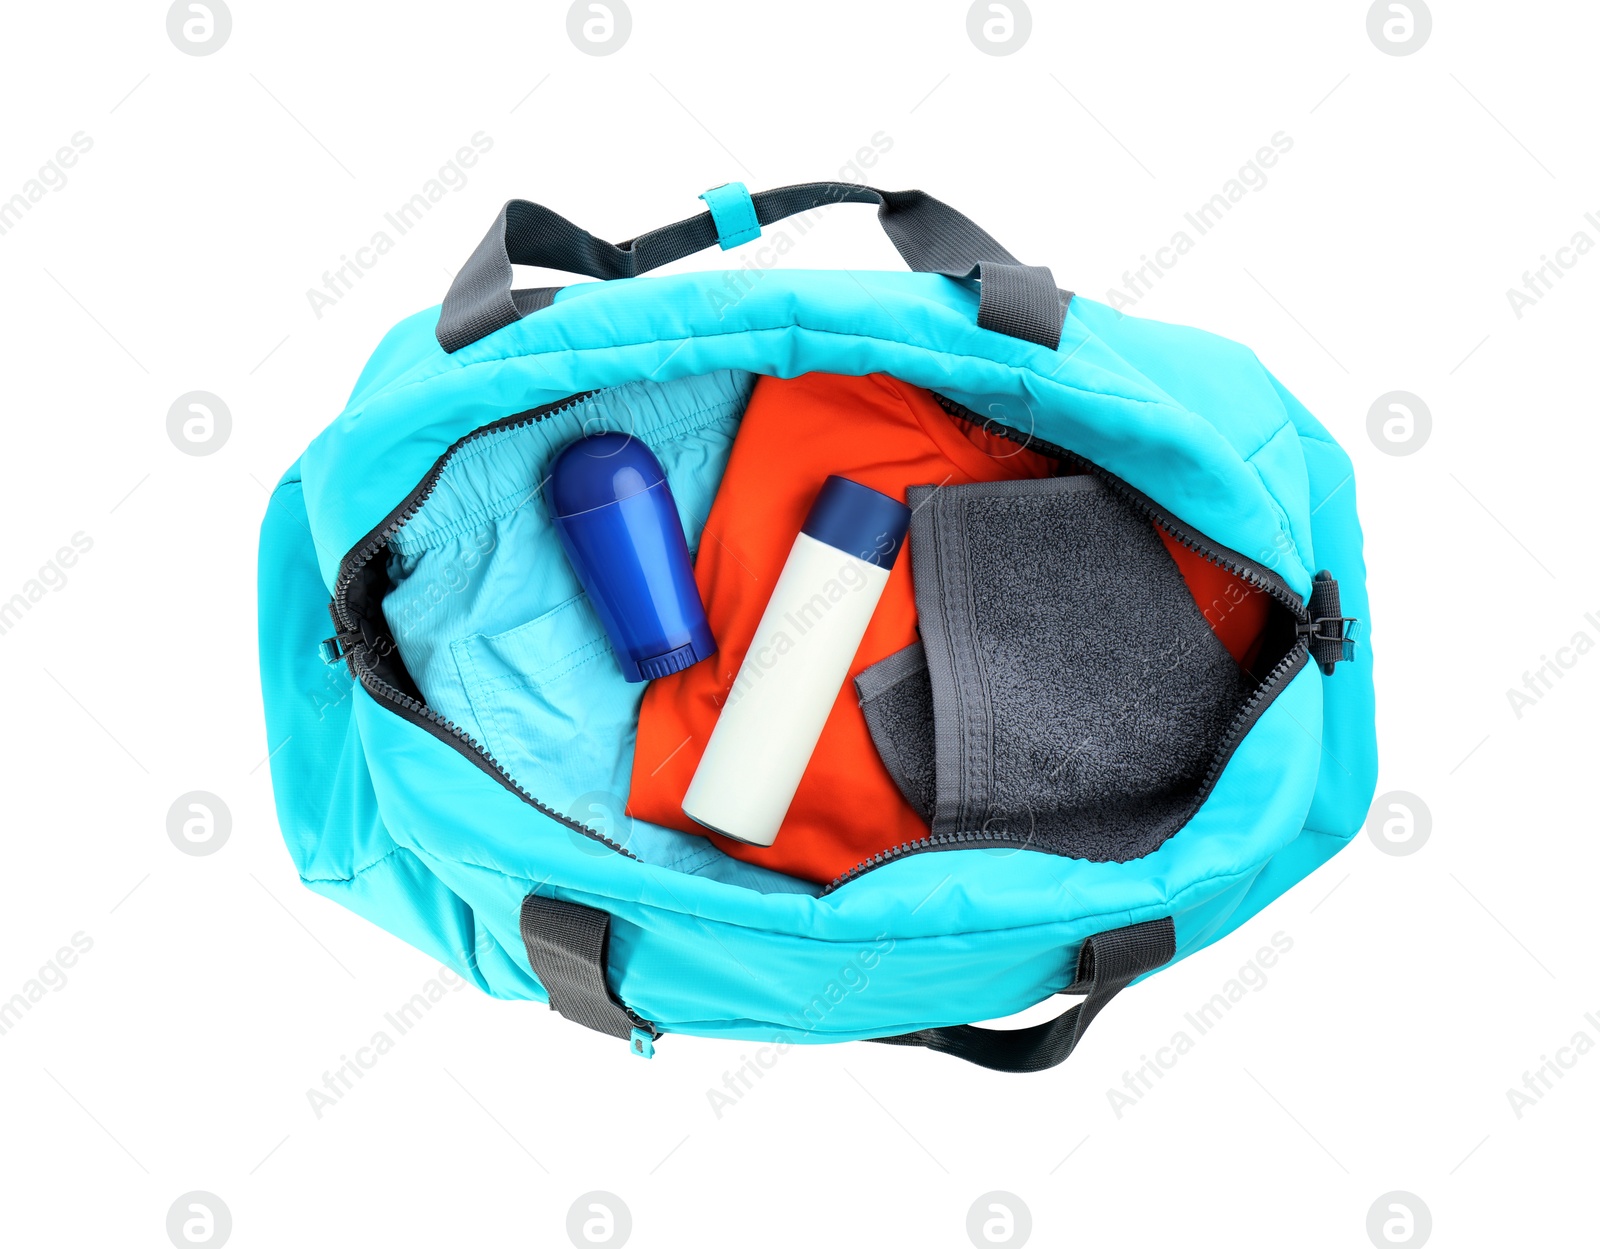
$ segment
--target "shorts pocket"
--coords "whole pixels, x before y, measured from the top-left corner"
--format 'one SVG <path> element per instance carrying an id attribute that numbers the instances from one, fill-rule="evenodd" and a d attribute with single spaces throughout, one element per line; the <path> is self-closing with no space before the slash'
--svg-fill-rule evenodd
<path id="1" fill-rule="evenodd" d="M 521 626 L 496 635 L 472 635 L 451 643 L 453 658 L 488 751 L 526 791 L 562 813 L 611 799 L 620 813 L 627 796 L 638 707 L 645 686 L 625 682 L 602 627 L 587 599 L 580 594 Z"/>

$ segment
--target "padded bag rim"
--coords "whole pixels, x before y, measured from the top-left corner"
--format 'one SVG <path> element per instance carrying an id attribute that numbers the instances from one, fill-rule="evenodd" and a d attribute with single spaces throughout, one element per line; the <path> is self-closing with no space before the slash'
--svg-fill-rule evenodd
<path id="1" fill-rule="evenodd" d="M 1263 473 L 1211 422 L 1172 399 L 1112 353 L 1078 315 L 1096 306 L 1077 298 L 1069 305 L 1060 353 L 978 328 L 969 321 L 970 294 L 960 283 L 918 274 L 831 274 L 824 271 L 771 272 L 734 308 L 717 315 L 715 274 L 627 279 L 570 288 L 550 307 L 447 357 L 435 345 L 417 366 L 371 390 L 359 386 L 350 406 L 309 445 L 301 469 L 325 580 L 332 587 L 342 555 L 374 529 L 453 441 L 494 420 L 586 391 L 643 379 L 665 380 L 729 368 L 788 377 L 807 372 L 884 373 L 992 412 L 996 404 L 1011 405 L 997 420 L 1083 454 L 1228 548 L 1256 552 L 1304 598 L 1310 590 L 1312 559 Z M 1252 439 L 1263 447 L 1291 425 L 1280 405 L 1275 426 Z M 407 323 L 406 351 L 417 350 L 425 312 Z"/>

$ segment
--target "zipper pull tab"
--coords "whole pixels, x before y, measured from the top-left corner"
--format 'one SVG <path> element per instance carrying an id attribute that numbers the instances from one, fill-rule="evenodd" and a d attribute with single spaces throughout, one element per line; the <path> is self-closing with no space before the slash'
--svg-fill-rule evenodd
<path id="1" fill-rule="evenodd" d="M 331 667 L 347 661 L 350 654 L 365 644 L 359 633 L 341 633 L 320 641 L 318 649 L 323 662 Z"/>
<path id="2" fill-rule="evenodd" d="M 1312 657 L 1326 675 L 1332 675 L 1338 662 L 1353 660 L 1360 619 L 1342 615 L 1338 583 L 1326 569 L 1315 575 L 1305 619 L 1296 624 L 1297 635 L 1304 639 Z"/>
<path id="3" fill-rule="evenodd" d="M 342 662 L 348 663 L 350 655 L 356 650 L 370 643 L 370 639 L 366 638 L 362 632 L 354 632 L 343 629 L 336 613 L 334 603 L 330 600 L 328 610 L 335 628 L 334 635 L 322 640 L 318 647 L 319 654 L 325 664 L 334 666 Z"/>

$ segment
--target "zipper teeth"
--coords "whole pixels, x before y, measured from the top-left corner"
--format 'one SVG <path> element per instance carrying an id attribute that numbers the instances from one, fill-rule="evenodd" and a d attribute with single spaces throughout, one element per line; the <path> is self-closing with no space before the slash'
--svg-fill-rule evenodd
<path id="1" fill-rule="evenodd" d="M 354 623 L 348 616 L 346 597 L 355 577 L 390 540 L 394 535 L 412 519 L 431 496 L 449 462 L 461 449 L 482 437 L 531 425 L 564 412 L 593 396 L 597 391 L 591 390 L 573 395 L 540 408 L 480 427 L 455 442 L 442 454 L 405 502 L 343 559 L 332 597 L 342 625 L 352 631 Z"/>
<path id="2" fill-rule="evenodd" d="M 1269 693 L 1292 672 L 1298 671 L 1309 658 L 1309 647 L 1303 639 L 1299 639 L 1262 682 L 1238 712 L 1223 740 L 1223 745 L 1215 755 L 1198 792 L 1203 800 L 1217 780 L 1243 736 L 1260 716 L 1270 700 Z"/>
<path id="3" fill-rule="evenodd" d="M 927 837 L 902 843 L 894 847 L 881 851 L 837 877 L 823 892 L 824 896 L 860 875 L 908 854 L 948 846 L 971 844 L 1013 845 L 1020 848 L 1028 844 L 1006 833 L 978 830 L 973 832 L 932 834 Z"/>
<path id="4" fill-rule="evenodd" d="M 1266 576 L 1249 565 L 1229 559 L 1126 482 L 1080 454 L 1030 437 L 1027 444 L 1093 475 L 1126 502 L 1183 545 L 1274 598 L 1293 613 L 1297 621 L 1309 620 L 1309 610 L 1279 578 Z M 1185 824 L 1200 807 L 1245 732 L 1264 709 L 1269 694 L 1290 670 L 1299 666 L 1310 654 L 1305 642 L 1298 639 L 1235 715 L 1198 791 L 1196 803 L 1184 820 Z M 975 831 L 935 834 L 881 851 L 837 877 L 823 892 L 823 897 L 862 875 L 899 858 L 945 846 L 1006 842 L 1022 844 L 1004 834 Z M 934 392 L 935 401 L 951 416 L 987 429 L 990 423 L 979 421 L 975 413 L 943 395 Z M 1002 425 L 1002 436 L 1012 437 Z"/>
<path id="5" fill-rule="evenodd" d="M 1304 641 L 1298 641 L 1261 683 L 1232 720 L 1197 792 L 1195 801 L 1179 826 L 1187 823 L 1199 809 L 1245 734 L 1263 712 L 1273 689 L 1292 671 L 1298 670 L 1309 657 L 1309 651 Z M 825 896 L 862 875 L 899 858 L 948 846 L 1007 843 L 1024 848 L 1029 844 L 1007 834 L 979 831 L 933 834 L 926 838 L 909 841 L 880 852 L 845 872 L 828 885 L 821 896 Z"/>
<path id="6" fill-rule="evenodd" d="M 1249 564 L 1230 559 L 1202 539 L 1186 526 L 1170 517 L 1129 484 L 1077 453 L 1063 451 L 1062 458 L 1094 475 L 1127 502 L 1146 514 L 1151 521 L 1181 544 L 1271 596 L 1302 620 L 1308 618 L 1307 608 L 1280 579 L 1263 574 Z"/>
<path id="7" fill-rule="evenodd" d="M 1025 442 L 1012 434 L 1006 426 L 993 422 L 985 422 L 973 411 L 935 391 L 934 399 L 951 416 L 986 430 L 992 429 L 1021 446 L 1037 449 L 1094 476 L 1126 502 L 1144 514 L 1155 524 L 1183 545 L 1270 595 L 1302 621 L 1309 618 L 1307 608 L 1281 578 L 1267 575 L 1249 564 L 1231 559 L 1121 478 L 1081 454 L 1054 445 L 1029 435 Z"/>
<path id="8" fill-rule="evenodd" d="M 489 434 L 521 428 L 562 413 L 591 397 L 596 391 L 586 391 L 539 409 L 490 424 L 468 434 L 449 447 L 406 501 L 344 559 L 333 593 L 334 608 L 344 629 L 354 632 L 355 622 L 349 618 L 347 596 L 357 574 L 424 505 L 433 492 L 449 461 L 466 445 Z M 385 680 L 358 659 L 362 652 L 352 654 L 356 678 L 373 696 L 402 707 L 453 737 L 487 765 L 504 785 L 534 808 L 637 862 L 639 856 L 601 832 L 559 813 L 530 794 L 487 750 L 462 728 Z"/>
<path id="9" fill-rule="evenodd" d="M 504 785 L 537 809 L 570 827 L 576 823 L 533 796 L 467 732 L 423 703 L 400 691 L 377 675 L 364 668 L 358 675 L 363 685 L 372 693 L 376 685 L 386 700 L 402 706 L 449 734 L 471 750 L 492 768 Z M 585 825 L 576 825 L 580 830 L 626 857 L 638 860 L 638 856 L 616 841 Z"/>
<path id="10" fill-rule="evenodd" d="M 348 612 L 347 594 L 357 575 L 421 509 L 432 494 L 450 460 L 466 445 L 490 434 L 522 428 L 566 411 L 598 393 L 591 389 L 525 414 L 503 419 L 466 434 L 444 452 L 405 502 L 343 559 L 332 597 L 340 626 L 353 633 L 357 625 Z M 1274 598 L 1302 621 L 1308 619 L 1307 608 L 1280 579 L 1259 573 L 1253 566 L 1226 558 L 1196 533 L 1169 516 L 1129 484 L 1082 455 L 1030 437 L 1029 444 L 1094 476 L 1180 543 Z M 470 734 L 426 705 L 402 691 L 357 660 L 358 652 L 351 656 L 358 680 L 374 696 L 404 708 L 454 738 L 491 769 L 503 785 L 536 809 L 637 862 L 638 856 L 601 832 L 562 815 L 533 796 Z M 823 892 L 823 897 L 865 873 L 907 855 L 946 846 L 986 844 L 1024 848 L 1027 844 L 1005 833 L 980 831 L 934 834 L 883 850 L 837 877 Z M 1240 738 L 1264 707 L 1269 693 L 1289 670 L 1305 660 L 1310 651 L 1302 639 L 1282 659 L 1237 714 L 1199 790 L 1196 809 L 1214 783 Z M 948 414 L 978 425 L 974 412 L 936 392 L 934 398 Z"/>

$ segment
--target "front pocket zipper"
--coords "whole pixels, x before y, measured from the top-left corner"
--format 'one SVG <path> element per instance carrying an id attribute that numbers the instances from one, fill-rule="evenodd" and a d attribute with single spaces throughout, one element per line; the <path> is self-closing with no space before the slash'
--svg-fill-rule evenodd
<path id="1" fill-rule="evenodd" d="M 487 435 L 532 424 L 565 411 L 598 393 L 591 390 L 488 424 L 462 437 L 445 451 L 405 500 L 343 557 L 329 608 L 336 633 L 321 644 L 323 656 L 330 664 L 344 659 L 353 678 L 379 703 L 458 750 L 482 770 L 541 813 L 633 860 L 638 856 L 603 833 L 552 808 L 531 794 L 474 738 L 382 672 L 395 651 L 394 641 L 350 601 L 358 594 L 370 599 L 366 575 L 369 565 L 428 500 L 452 457 L 467 445 Z M 1239 711 L 1195 799 L 1189 819 L 1206 798 L 1235 749 L 1278 694 L 1308 660 L 1313 643 L 1333 644 L 1329 626 L 1337 622 L 1346 658 L 1350 647 L 1348 618 L 1325 614 L 1316 618 L 1277 574 L 1215 545 L 1171 515 L 1126 482 L 1075 453 L 1031 439 L 1026 444 L 1096 477 L 1173 538 L 1268 595 L 1293 616 L 1296 640 Z M 1008 832 L 975 831 L 927 836 L 878 853 L 837 877 L 823 892 L 824 896 L 878 867 L 914 853 L 972 846 L 1027 849 L 1028 843 Z M 935 393 L 935 398 L 952 417 L 982 425 L 981 419 L 960 405 Z M 1336 582 L 1329 601 L 1326 589 L 1312 601 L 1337 613 Z"/>

